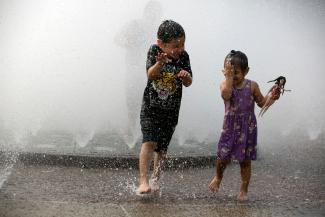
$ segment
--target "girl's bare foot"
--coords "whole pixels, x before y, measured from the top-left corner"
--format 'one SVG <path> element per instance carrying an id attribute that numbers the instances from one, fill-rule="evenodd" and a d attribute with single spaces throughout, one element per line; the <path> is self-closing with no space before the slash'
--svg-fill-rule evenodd
<path id="1" fill-rule="evenodd" d="M 238 200 L 242 202 L 249 200 L 248 199 L 247 192 L 241 191 L 240 192 L 237 197 Z"/>
<path id="2" fill-rule="evenodd" d="M 214 177 L 210 183 L 209 186 L 210 191 L 214 192 L 218 192 L 221 181 L 222 180 L 218 179 L 215 175 Z"/>
<path id="3" fill-rule="evenodd" d="M 147 185 L 149 184 L 144 183 L 142 184 L 140 184 L 137 190 L 137 193 L 140 194 L 147 194 L 151 192 L 151 188 Z"/>

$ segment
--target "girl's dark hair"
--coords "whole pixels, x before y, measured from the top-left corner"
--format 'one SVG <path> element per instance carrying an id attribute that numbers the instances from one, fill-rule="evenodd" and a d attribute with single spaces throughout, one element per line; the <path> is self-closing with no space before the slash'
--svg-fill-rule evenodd
<path id="1" fill-rule="evenodd" d="M 167 43 L 173 40 L 178 38 L 185 37 L 185 32 L 182 26 L 176 22 L 172 20 L 164 20 L 160 25 L 158 29 L 157 36 L 157 38 L 161 40 L 163 43 Z"/>
<path id="2" fill-rule="evenodd" d="M 229 54 L 227 55 L 225 59 L 231 58 L 231 64 L 237 66 L 239 66 L 243 71 L 248 69 L 248 60 L 247 55 L 240 51 L 231 50 Z"/>

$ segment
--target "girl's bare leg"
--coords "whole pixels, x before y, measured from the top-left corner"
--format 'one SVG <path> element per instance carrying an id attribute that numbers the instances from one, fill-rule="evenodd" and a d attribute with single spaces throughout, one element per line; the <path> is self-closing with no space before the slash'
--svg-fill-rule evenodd
<path id="1" fill-rule="evenodd" d="M 154 150 L 156 143 L 152 142 L 146 142 L 142 144 L 140 153 L 139 158 L 139 172 L 140 170 L 139 182 L 138 193 L 142 194 L 147 193 L 149 193 L 151 190 L 148 184 L 147 176 L 150 165 L 152 161 L 152 158 Z"/>
<path id="2" fill-rule="evenodd" d="M 251 160 L 246 160 L 240 163 L 241 175 L 241 182 L 240 191 L 237 198 L 239 199 L 237 200 L 243 201 L 247 200 L 248 187 L 249 185 L 251 174 Z"/>
<path id="3" fill-rule="evenodd" d="M 227 164 L 230 162 L 228 161 L 217 160 L 216 163 L 216 174 L 211 181 L 209 185 L 209 189 L 213 192 L 218 192 L 220 185 L 221 182 L 223 177 L 224 169 L 225 171 Z"/>

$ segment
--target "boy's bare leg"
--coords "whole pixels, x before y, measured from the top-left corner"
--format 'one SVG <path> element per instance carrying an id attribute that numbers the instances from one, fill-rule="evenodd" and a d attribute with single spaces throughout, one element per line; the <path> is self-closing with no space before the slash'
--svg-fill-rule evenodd
<path id="1" fill-rule="evenodd" d="M 159 152 L 155 152 L 154 159 L 154 168 L 152 176 L 150 180 L 151 182 L 151 186 L 150 186 L 153 191 L 155 191 L 159 190 L 158 180 L 160 179 L 161 171 L 165 161 L 166 161 L 167 156 L 167 152 L 166 151 L 163 151 Z"/>
<path id="2" fill-rule="evenodd" d="M 224 171 L 226 168 L 226 167 L 229 162 L 230 161 L 226 161 L 218 160 L 216 162 L 216 174 L 211 181 L 209 185 L 209 189 L 213 192 L 218 192 L 220 184 L 222 180 Z"/>
<path id="3" fill-rule="evenodd" d="M 165 151 L 163 151 L 158 153 L 156 152 L 155 151 L 154 162 L 154 170 L 153 177 L 157 177 L 159 180 L 161 172 L 161 171 L 165 161 L 166 161 L 167 156 L 167 152 Z"/>
<path id="4" fill-rule="evenodd" d="M 149 193 L 151 190 L 148 184 L 147 175 L 151 163 L 155 145 L 157 145 L 153 142 L 146 142 L 142 144 L 140 153 L 139 158 L 139 172 L 140 170 L 139 185 L 138 192 L 141 194 L 145 193 Z"/>
<path id="5" fill-rule="evenodd" d="M 241 201 L 244 201 L 248 199 L 247 197 L 248 187 L 250 181 L 251 173 L 251 160 L 246 160 L 240 163 L 241 173 L 241 184 L 240 191 L 237 198 Z"/>

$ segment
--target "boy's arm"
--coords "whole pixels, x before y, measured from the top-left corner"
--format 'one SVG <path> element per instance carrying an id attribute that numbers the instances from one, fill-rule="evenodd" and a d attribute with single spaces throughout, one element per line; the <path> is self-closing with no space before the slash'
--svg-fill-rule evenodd
<path id="1" fill-rule="evenodd" d="M 264 105 L 267 99 L 267 95 L 265 96 L 263 96 L 261 92 L 257 83 L 253 81 L 252 82 L 252 91 L 254 99 L 254 100 L 258 106 L 262 108 Z"/>
<path id="2" fill-rule="evenodd" d="M 149 50 L 148 52 L 147 59 L 146 68 L 147 66 L 147 75 L 148 79 L 153 80 L 155 80 L 159 78 L 161 74 L 160 73 L 161 69 L 164 64 L 169 62 L 171 61 L 167 56 L 167 54 L 160 51 L 158 49 L 156 46 L 152 46 Z"/>
<path id="3" fill-rule="evenodd" d="M 187 74 L 190 75 L 185 77 L 182 79 L 182 82 L 185 87 L 189 87 L 192 83 L 193 79 L 192 79 L 191 75 Z"/>
<path id="4" fill-rule="evenodd" d="M 178 78 L 181 78 L 182 82 L 182 84 L 186 87 L 190 86 L 192 83 L 192 77 L 190 73 L 191 72 L 189 72 L 185 70 L 181 70 L 177 75 Z"/>
<path id="5" fill-rule="evenodd" d="M 183 55 L 181 61 L 183 64 L 182 69 L 177 75 L 178 78 L 181 78 L 182 82 L 182 84 L 186 87 L 188 87 L 192 84 L 193 80 L 193 76 L 190 61 L 190 59 L 188 54 L 185 50 Z"/>
<path id="6" fill-rule="evenodd" d="M 160 70 L 164 63 L 163 61 L 158 61 L 148 69 L 147 72 L 148 79 L 155 80 L 159 78 L 160 76 Z"/>

